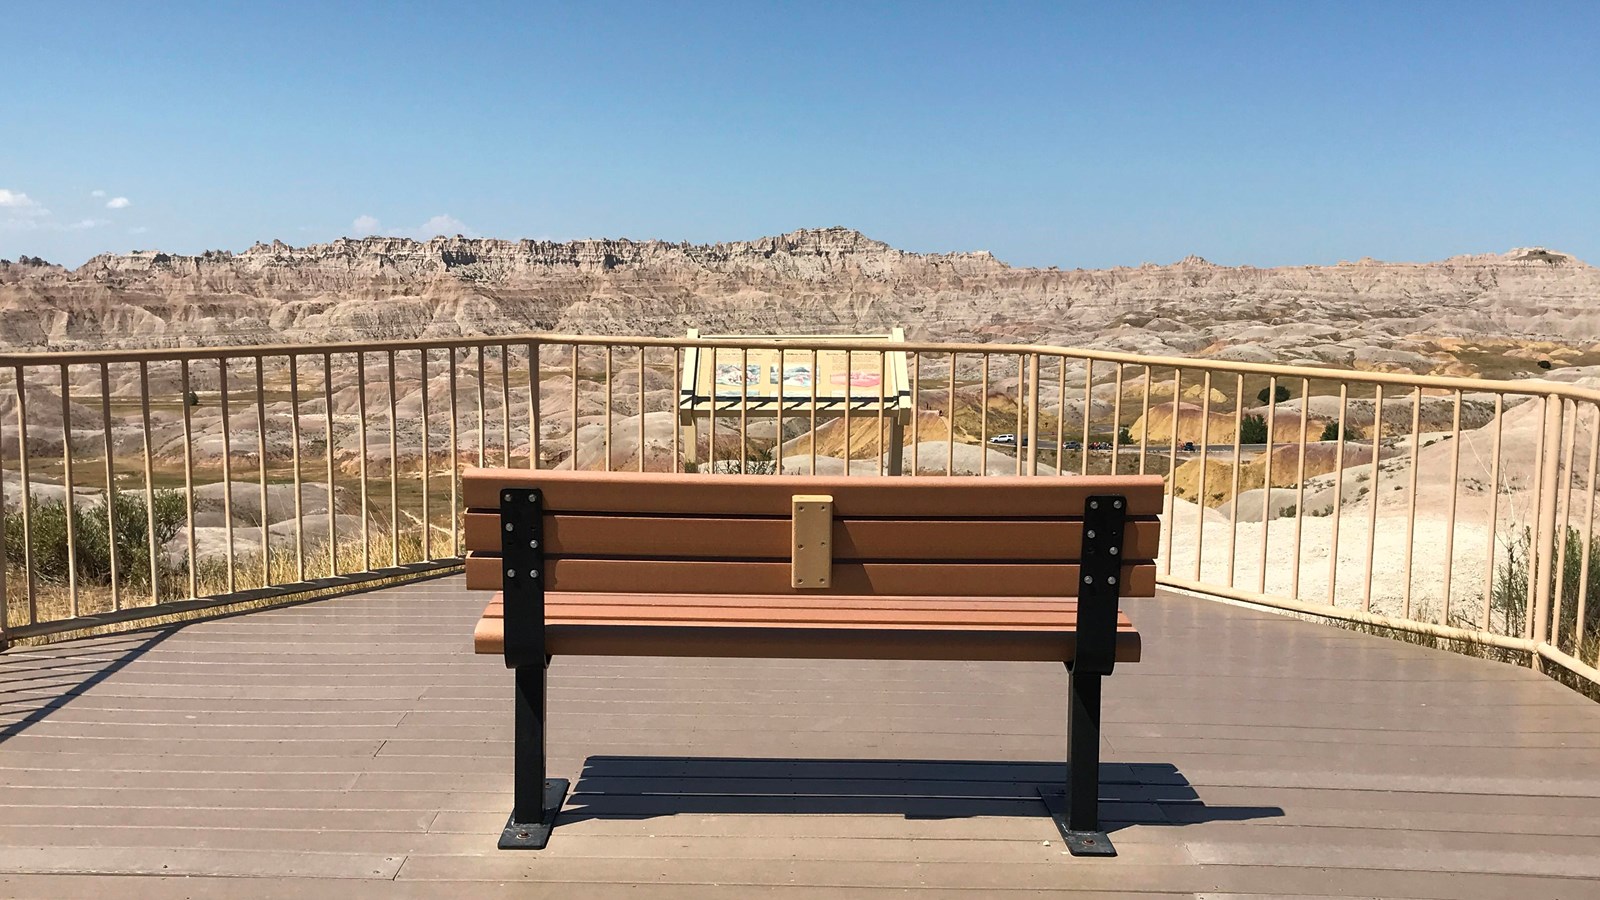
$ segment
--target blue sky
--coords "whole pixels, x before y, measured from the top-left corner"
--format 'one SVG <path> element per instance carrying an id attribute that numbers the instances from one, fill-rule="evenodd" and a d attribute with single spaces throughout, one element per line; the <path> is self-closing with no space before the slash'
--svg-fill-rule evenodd
<path id="1" fill-rule="evenodd" d="M 425 236 L 436 231 L 511 238 L 630 237 L 696 241 L 739 240 L 806 227 L 847 225 L 908 250 L 989 250 L 1012 264 L 1092 267 L 1172 261 L 1192 252 L 1225 264 L 1315 264 L 1367 256 L 1414 261 L 1542 243 L 1600 263 L 1600 3 L 1101 3 L 496 4 L 32 3 L 7 6 L 0 66 L 0 258 L 27 254 L 76 265 L 97 252 L 147 248 L 189 253 L 277 238 L 298 245 L 365 231 Z"/>

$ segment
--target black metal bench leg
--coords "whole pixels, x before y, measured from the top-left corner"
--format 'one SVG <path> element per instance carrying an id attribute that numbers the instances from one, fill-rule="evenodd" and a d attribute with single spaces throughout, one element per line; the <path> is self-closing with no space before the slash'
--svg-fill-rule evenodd
<path id="1" fill-rule="evenodd" d="M 1101 732 L 1102 678 L 1112 673 L 1115 662 L 1121 552 L 1127 500 L 1119 495 L 1096 495 L 1086 499 L 1074 662 L 1069 662 L 1068 773 L 1065 793 L 1042 787 L 1040 792 L 1070 852 L 1075 856 L 1116 856 L 1116 851 L 1099 823 L 1099 755 Z"/>
<path id="2" fill-rule="evenodd" d="M 1100 824 L 1098 816 L 1100 719 L 1102 676 L 1073 673 L 1069 664 L 1068 769 L 1065 792 L 1044 788 L 1040 792 L 1070 853 L 1075 856 L 1116 856 L 1115 848 Z"/>
<path id="3" fill-rule="evenodd" d="M 546 770 L 546 666 L 528 665 L 515 668 L 516 699 L 515 705 L 514 808 L 498 844 L 500 849 L 542 849 L 546 847 L 557 816 L 570 786 L 568 780 L 547 778 Z"/>

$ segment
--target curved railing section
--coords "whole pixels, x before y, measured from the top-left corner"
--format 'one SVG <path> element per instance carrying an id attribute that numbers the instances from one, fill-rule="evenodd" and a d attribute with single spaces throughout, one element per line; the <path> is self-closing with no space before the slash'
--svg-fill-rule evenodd
<path id="1" fill-rule="evenodd" d="M 198 607 L 285 596 L 459 564 L 459 472 L 467 465 L 605 469 L 1069 476 L 1110 472 L 1163 474 L 1169 488 L 1161 582 L 1173 588 L 1501 650 L 1600 683 L 1600 553 L 1594 545 L 1595 477 L 1600 458 L 1600 391 L 1541 380 L 1500 381 L 1147 356 L 1042 346 L 895 342 L 862 338 L 713 340 L 532 334 L 324 345 L 0 354 L 1 642 L 140 620 Z M 708 372 L 703 395 L 685 371 Z"/>

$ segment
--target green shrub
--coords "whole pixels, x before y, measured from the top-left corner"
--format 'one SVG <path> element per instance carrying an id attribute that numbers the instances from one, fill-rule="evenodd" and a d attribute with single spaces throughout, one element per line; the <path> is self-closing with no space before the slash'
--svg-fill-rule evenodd
<path id="1" fill-rule="evenodd" d="M 1330 422 L 1325 425 L 1321 435 L 1320 440 L 1326 442 L 1336 442 L 1342 439 L 1341 431 L 1337 422 Z"/>
<path id="2" fill-rule="evenodd" d="M 150 578 L 149 516 L 142 492 L 119 492 L 112 496 L 117 528 L 115 539 L 119 581 L 124 586 L 148 587 Z M 31 507 L 32 551 L 36 580 L 66 582 L 68 570 L 67 509 L 63 500 L 41 501 L 35 498 Z M 76 572 L 79 583 L 111 584 L 111 542 L 104 505 L 77 501 L 72 510 Z M 158 573 L 167 573 L 171 568 L 160 555 L 160 548 L 178 534 L 186 522 L 186 506 L 181 492 L 168 490 L 154 493 L 155 531 Z M 25 558 L 24 533 L 21 511 L 17 509 L 5 513 L 5 538 L 8 561 L 19 566 Z"/>
<path id="3" fill-rule="evenodd" d="M 1268 436 L 1268 430 L 1264 417 L 1259 415 L 1247 415 L 1242 418 L 1239 431 L 1239 441 L 1243 444 L 1263 444 L 1267 442 Z"/>
<path id="4" fill-rule="evenodd" d="M 1276 385 L 1276 391 L 1271 394 L 1277 403 L 1285 402 L 1291 398 L 1291 392 L 1286 386 L 1280 385 Z M 1257 395 L 1258 401 L 1263 404 L 1268 403 L 1269 391 L 1267 388 L 1263 388 Z"/>
<path id="5" fill-rule="evenodd" d="M 1558 580 L 1561 586 L 1559 599 L 1560 613 L 1556 634 L 1560 648 L 1570 653 L 1578 649 L 1573 636 L 1582 634 L 1582 652 L 1592 653 L 1600 636 L 1600 537 L 1591 539 L 1587 571 L 1584 567 L 1582 534 L 1575 528 L 1567 527 L 1561 570 L 1551 572 L 1552 616 L 1557 602 L 1555 587 Z M 1497 567 L 1491 595 L 1491 627 L 1506 635 L 1521 635 L 1526 627 L 1527 600 L 1529 595 L 1532 535 L 1529 528 L 1525 527 L 1506 543 L 1506 559 Z M 1578 623 L 1578 596 L 1587 583 L 1584 622 Z"/>

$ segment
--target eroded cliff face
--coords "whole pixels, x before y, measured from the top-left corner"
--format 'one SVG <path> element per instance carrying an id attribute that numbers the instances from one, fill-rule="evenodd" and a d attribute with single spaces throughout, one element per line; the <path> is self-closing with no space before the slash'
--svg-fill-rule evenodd
<path id="1" fill-rule="evenodd" d="M 1600 337 L 1600 270 L 1542 247 L 1421 264 L 1361 262 L 1322 267 L 1220 267 L 1192 256 L 1173 265 L 1074 271 L 1009 267 L 987 253 L 911 254 L 842 227 L 710 245 L 620 240 L 554 242 L 440 238 L 424 242 L 395 238 L 344 239 L 298 249 L 276 241 L 238 253 L 101 255 L 72 272 L 34 259 L 0 263 L 0 346 L 21 349 L 268 343 L 535 331 L 677 335 L 690 326 L 716 333 L 873 331 L 903 324 L 915 337 L 1064 343 L 1145 352 L 1330 363 L 1423 371 L 1447 370 L 1461 339 L 1478 344 L 1548 342 L 1558 364 L 1587 356 Z"/>

